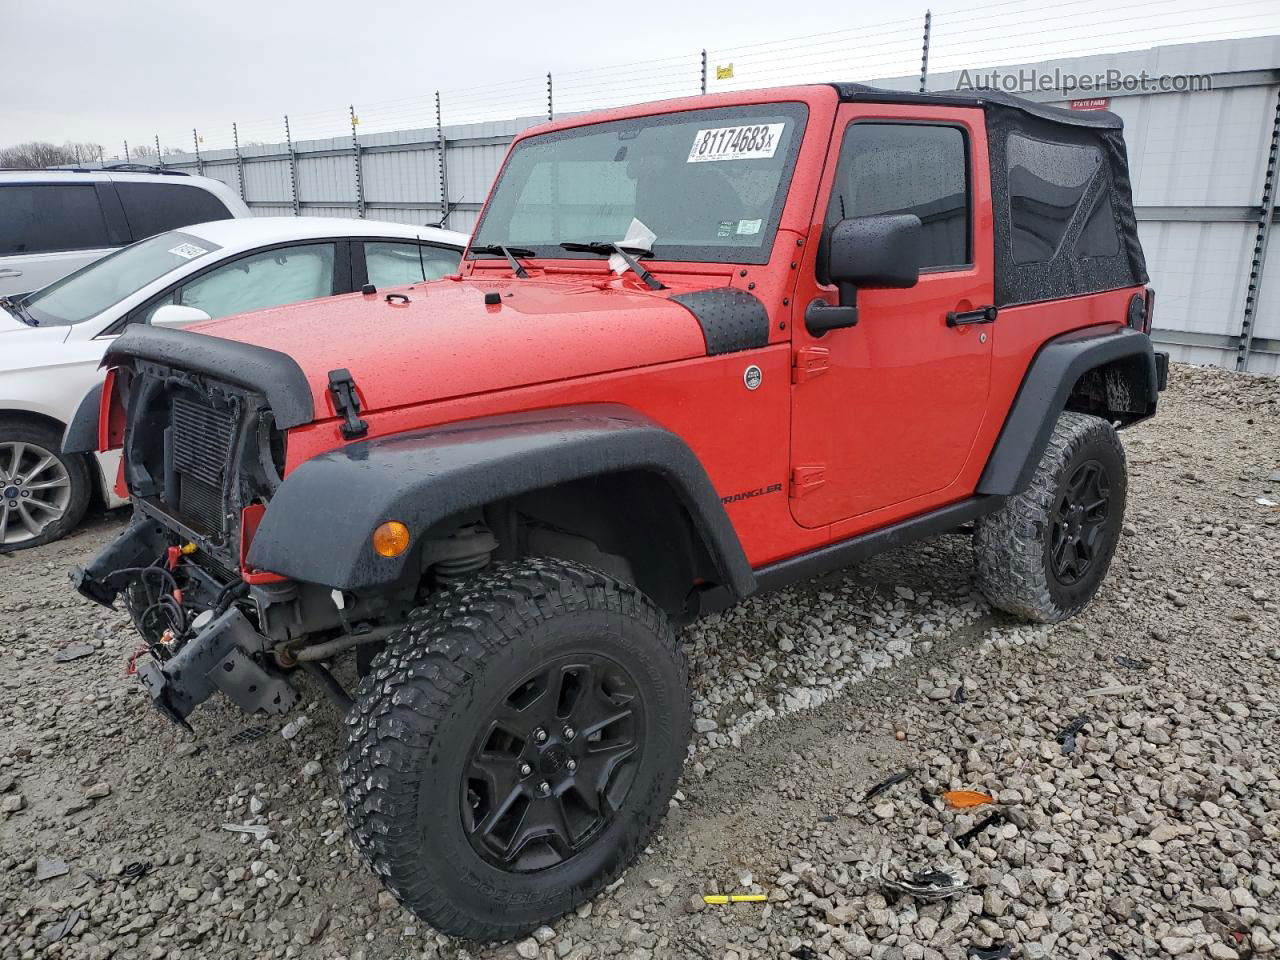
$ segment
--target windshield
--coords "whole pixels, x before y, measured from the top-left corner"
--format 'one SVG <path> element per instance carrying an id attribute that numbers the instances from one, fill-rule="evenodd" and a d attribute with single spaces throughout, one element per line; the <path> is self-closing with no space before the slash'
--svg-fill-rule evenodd
<path id="1" fill-rule="evenodd" d="M 92 263 L 30 295 L 22 304 L 29 315 L 41 325 L 77 324 L 93 317 L 159 278 L 187 263 L 219 249 L 218 245 L 183 232 L 171 231 L 133 244 Z"/>
<path id="2" fill-rule="evenodd" d="M 532 137 L 519 143 L 505 165 L 474 237 L 475 246 L 498 245 L 527 248 L 540 257 L 591 257 L 590 252 L 561 250 L 561 242 L 617 242 L 641 236 L 659 260 L 758 263 L 767 262 L 807 115 L 804 105 L 788 103 L 694 111 L 601 123 Z"/>

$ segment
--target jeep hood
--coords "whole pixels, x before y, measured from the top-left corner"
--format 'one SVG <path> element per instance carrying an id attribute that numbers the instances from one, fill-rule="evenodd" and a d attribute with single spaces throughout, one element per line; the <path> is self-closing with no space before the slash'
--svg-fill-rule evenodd
<path id="1" fill-rule="evenodd" d="M 194 325 L 192 331 L 279 351 L 293 358 L 310 384 L 317 420 L 332 415 L 333 405 L 328 393 L 329 370 L 347 369 L 357 384 L 366 412 L 705 356 L 707 344 L 695 315 L 668 296 L 705 288 L 707 283 L 658 291 L 633 288 L 631 278 L 607 280 L 601 279 L 449 279 L 368 295 L 350 295 L 276 308 Z"/>

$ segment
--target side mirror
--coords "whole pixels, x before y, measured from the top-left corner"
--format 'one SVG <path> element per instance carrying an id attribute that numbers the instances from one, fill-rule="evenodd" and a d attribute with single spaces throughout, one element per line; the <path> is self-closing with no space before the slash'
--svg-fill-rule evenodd
<path id="1" fill-rule="evenodd" d="M 858 288 L 910 288 L 918 282 L 921 255 L 922 223 L 914 214 L 890 214 L 843 219 L 833 229 L 826 244 L 825 257 L 826 275 L 839 289 L 840 306 L 832 306 L 820 300 L 811 303 L 805 313 L 806 327 L 811 335 L 818 336 L 832 329 L 854 326 L 857 322 L 856 296 Z"/>
<path id="2" fill-rule="evenodd" d="M 170 304 L 162 306 L 153 313 L 149 321 L 150 325 L 157 327 L 180 327 L 195 323 L 212 319 L 210 315 L 204 311 L 194 307 Z"/>

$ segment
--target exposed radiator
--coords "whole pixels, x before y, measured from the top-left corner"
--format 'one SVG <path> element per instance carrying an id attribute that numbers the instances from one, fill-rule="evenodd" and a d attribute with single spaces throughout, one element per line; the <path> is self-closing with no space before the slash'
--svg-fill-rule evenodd
<path id="1" fill-rule="evenodd" d="M 177 482 L 177 509 L 203 533 L 213 534 L 223 532 L 227 500 L 226 491 L 226 477 L 232 458 L 237 426 L 234 413 L 178 394 L 173 398 L 171 409 L 171 436 L 173 467 Z"/>

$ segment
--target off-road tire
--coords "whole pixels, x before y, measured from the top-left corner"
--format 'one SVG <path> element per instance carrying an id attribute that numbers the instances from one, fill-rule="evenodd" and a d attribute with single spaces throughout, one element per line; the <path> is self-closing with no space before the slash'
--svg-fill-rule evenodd
<path id="1" fill-rule="evenodd" d="M 6 542 L 0 530 L 0 553 L 14 552 L 39 546 L 62 538 L 77 528 L 83 518 L 92 495 L 93 485 L 88 459 L 80 455 L 62 454 L 62 436 L 55 428 L 20 420 L 0 420 L 0 497 L 4 492 L 3 473 L 10 469 L 6 452 L 12 444 L 30 445 L 29 449 L 38 448 L 55 458 L 69 483 L 69 494 L 61 516 L 44 526 L 37 535 L 13 542 Z"/>
<path id="2" fill-rule="evenodd" d="M 1029 620 L 1051 624 L 1071 617 L 1089 603 L 1103 582 L 1121 532 L 1127 488 L 1127 474 L 1123 448 L 1113 426 L 1099 417 L 1064 411 L 1058 418 L 1048 444 L 1028 488 L 1007 500 L 1000 510 L 979 519 L 975 525 L 975 546 L 978 587 L 993 606 Z M 1109 485 L 1109 501 L 1105 523 L 1099 525 L 1097 549 L 1076 582 L 1063 583 L 1055 573 L 1051 545 L 1056 514 L 1071 480 L 1083 466 L 1092 463 L 1101 466 Z"/>
<path id="3" fill-rule="evenodd" d="M 688 672 L 682 649 L 663 612 L 633 586 L 577 564 L 549 559 L 526 559 L 493 567 L 441 592 L 412 614 L 404 630 L 389 640 L 361 682 L 346 721 L 346 751 L 339 768 L 342 797 L 355 846 L 394 896 L 423 920 L 446 934 L 475 939 L 505 939 L 523 935 L 591 898 L 618 875 L 645 844 L 668 806 L 686 755 L 692 711 Z M 460 801 L 466 786 L 463 771 L 475 759 L 470 747 L 494 709 L 508 705 L 507 686 L 551 658 L 591 655 L 610 657 L 635 676 L 643 703 L 643 743 L 627 793 L 587 846 L 556 865 L 528 873 L 508 873 L 482 858 L 465 831 Z"/>

